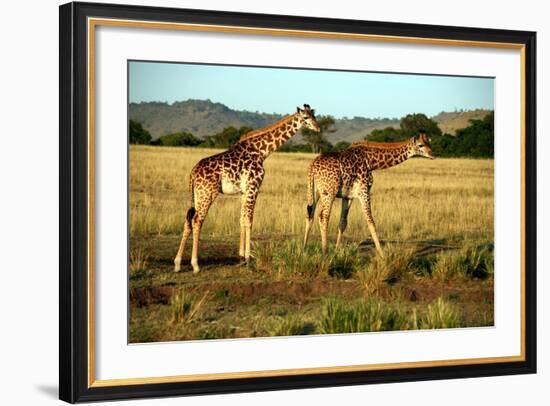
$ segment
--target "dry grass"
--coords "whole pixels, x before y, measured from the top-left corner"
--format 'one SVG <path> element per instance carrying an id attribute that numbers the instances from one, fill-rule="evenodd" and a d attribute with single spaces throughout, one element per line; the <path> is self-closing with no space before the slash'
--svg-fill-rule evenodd
<path id="1" fill-rule="evenodd" d="M 395 167 L 375 172 L 373 192 L 373 213 L 382 239 L 406 241 L 428 239 L 493 241 L 493 161 L 468 159 L 413 159 Z M 130 232 L 132 237 L 173 234 L 179 234 L 182 230 L 188 196 L 188 177 L 191 169 L 198 160 L 220 151 L 209 149 L 130 146 Z M 315 154 L 276 153 L 265 161 L 266 175 L 255 211 L 253 236 L 302 236 L 305 220 L 307 168 Z M 204 225 L 203 234 L 205 238 L 235 237 L 238 233 L 240 199 L 236 196 L 220 196 L 213 205 Z M 354 204 L 350 211 L 348 228 L 345 235 L 348 239 L 361 240 L 369 237 L 364 218 L 358 204 Z M 331 221 L 331 239 L 335 239 L 340 203 L 336 200 Z M 318 239 L 318 229 L 314 227 L 312 239 Z"/>

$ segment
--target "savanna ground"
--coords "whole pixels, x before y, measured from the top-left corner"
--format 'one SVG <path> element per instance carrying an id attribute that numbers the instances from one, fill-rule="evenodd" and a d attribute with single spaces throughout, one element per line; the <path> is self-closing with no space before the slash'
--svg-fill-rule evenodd
<path id="1" fill-rule="evenodd" d="M 219 152 L 211 149 L 132 146 L 130 150 L 130 185 L 129 324 L 130 342 L 140 342 L 395 330 L 493 326 L 493 161 L 473 159 L 412 159 L 396 167 L 374 172 L 373 212 L 385 252 L 384 260 L 376 255 L 360 206 L 357 202 L 352 205 L 343 247 L 334 251 L 341 201 L 335 200 L 330 225 L 331 245 L 327 258 L 321 256 L 317 220 L 308 247 L 304 250 L 301 243 L 306 211 L 306 172 L 314 154 L 276 153 L 265 161 L 266 176 L 257 202 L 252 233 L 254 261 L 248 266 L 239 263 L 238 253 L 240 198 L 221 194 L 212 207 L 203 227 L 200 253 L 201 273 L 193 274 L 189 265 L 190 241 L 187 246 L 182 272 L 173 273 L 173 261 L 180 239 L 188 201 L 188 175 L 193 165 L 201 158 Z"/>

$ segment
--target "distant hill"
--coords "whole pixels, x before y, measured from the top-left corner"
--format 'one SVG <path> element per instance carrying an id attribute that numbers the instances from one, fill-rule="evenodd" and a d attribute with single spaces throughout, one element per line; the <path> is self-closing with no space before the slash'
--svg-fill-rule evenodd
<path id="1" fill-rule="evenodd" d="M 143 127 L 149 131 L 154 139 L 164 135 L 181 131 L 187 131 L 200 138 L 216 133 L 230 126 L 238 127 L 245 126 L 256 128 L 260 128 L 280 119 L 282 115 L 233 110 L 221 103 L 216 103 L 209 100 L 186 100 L 171 104 L 159 102 L 131 103 L 129 107 L 129 118 L 141 123 Z"/>
<path id="2" fill-rule="evenodd" d="M 470 120 L 475 119 L 479 120 L 484 118 L 490 111 L 485 109 L 476 109 L 476 110 L 449 112 L 441 112 L 431 118 L 437 123 L 443 133 L 455 135 L 456 130 L 467 127 L 470 123 Z"/>
<path id="3" fill-rule="evenodd" d="M 129 118 L 140 123 L 156 139 L 163 135 L 183 131 L 187 131 L 200 138 L 217 133 L 227 127 L 232 126 L 238 128 L 244 126 L 255 128 L 260 128 L 268 125 L 282 117 L 282 115 L 256 112 L 233 110 L 221 103 L 213 102 L 209 100 L 186 100 L 172 103 L 154 102 L 131 103 L 129 107 Z M 336 132 L 328 134 L 328 140 L 333 144 L 339 141 L 353 142 L 361 139 L 375 129 L 382 129 L 388 127 L 399 127 L 399 118 L 376 118 L 354 117 L 337 119 L 334 126 Z M 463 112 L 443 112 L 432 118 L 440 125 L 443 132 L 454 134 L 456 129 L 465 127 L 469 124 L 468 120 L 472 118 L 482 118 L 488 111 L 483 109 Z M 301 142 L 299 134 L 294 141 Z"/>

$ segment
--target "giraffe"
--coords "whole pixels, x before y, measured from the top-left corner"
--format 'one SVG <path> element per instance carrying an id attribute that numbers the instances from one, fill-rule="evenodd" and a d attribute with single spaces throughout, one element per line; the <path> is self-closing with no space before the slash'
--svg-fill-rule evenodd
<path id="1" fill-rule="evenodd" d="M 212 203 L 219 194 L 241 194 L 240 235 L 239 256 L 248 262 L 250 255 L 250 236 L 255 204 L 264 175 L 263 161 L 303 127 L 317 132 L 321 131 L 317 123 L 314 110 L 305 103 L 303 109 L 298 107 L 295 113 L 284 117 L 270 126 L 250 132 L 242 136 L 239 141 L 226 151 L 200 160 L 194 167 L 191 172 L 189 181 L 190 201 L 185 220 L 183 234 L 174 263 L 176 272 L 180 271 L 182 258 L 187 238 L 192 232 L 193 242 L 191 262 L 194 273 L 198 273 L 200 269 L 198 262 L 199 239 L 202 225 Z"/>
<path id="2" fill-rule="evenodd" d="M 418 135 L 400 142 L 382 143 L 366 141 L 361 141 L 353 144 L 344 151 L 323 154 L 317 157 L 310 165 L 308 173 L 308 199 L 304 246 L 307 244 L 309 234 L 313 221 L 315 209 L 320 198 L 320 209 L 319 220 L 323 255 L 327 250 L 327 229 L 333 202 L 336 197 L 342 198 L 341 213 L 338 229 L 336 248 L 340 246 L 343 234 L 347 226 L 347 217 L 354 198 L 359 200 L 366 218 L 368 227 L 373 239 L 378 253 L 383 257 L 383 253 L 380 244 L 371 210 L 371 189 L 373 182 L 372 172 L 377 169 L 384 169 L 397 165 L 414 156 L 421 156 L 434 159 L 428 137 L 422 129 Z"/>

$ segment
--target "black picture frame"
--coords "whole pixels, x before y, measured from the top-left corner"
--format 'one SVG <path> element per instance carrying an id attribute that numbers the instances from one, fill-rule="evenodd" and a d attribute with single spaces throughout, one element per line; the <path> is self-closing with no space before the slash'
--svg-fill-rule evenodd
<path id="1" fill-rule="evenodd" d="M 60 183 L 60 243 L 59 298 L 60 334 L 59 351 L 60 355 L 59 396 L 63 401 L 75 402 L 184 395 L 228 393 L 427 380 L 536 373 L 536 36 L 535 32 L 334 19 L 166 8 L 86 3 L 68 3 L 60 7 L 59 49 L 60 53 L 60 102 L 59 109 L 60 143 L 59 179 Z M 516 362 L 482 363 L 467 365 L 436 366 L 353 372 L 342 372 L 184 382 L 158 383 L 94 387 L 89 385 L 88 322 L 88 231 L 87 214 L 89 199 L 87 188 L 88 174 L 87 128 L 88 122 L 87 91 L 87 21 L 89 17 L 265 28 L 437 39 L 520 44 L 523 48 L 525 61 L 524 70 L 524 140 L 525 156 L 524 179 L 524 224 L 525 232 L 523 265 L 525 270 L 524 287 L 524 359 Z"/>

